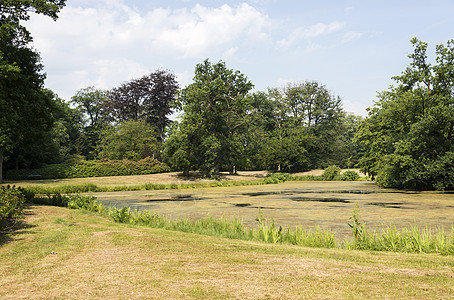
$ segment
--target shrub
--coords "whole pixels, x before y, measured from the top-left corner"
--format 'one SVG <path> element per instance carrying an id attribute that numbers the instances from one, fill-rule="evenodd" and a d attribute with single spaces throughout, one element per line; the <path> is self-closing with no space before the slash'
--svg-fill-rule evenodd
<path id="1" fill-rule="evenodd" d="M 330 166 L 325 169 L 323 175 L 322 173 L 322 178 L 325 180 L 331 181 L 335 179 L 340 173 L 341 170 L 340 167 L 333 165 L 331 166 Z"/>
<path id="2" fill-rule="evenodd" d="M 8 186 L 6 187 L 0 187 L 0 231 L 3 231 L 14 225 L 21 219 L 23 215 L 24 203 L 26 198 L 20 189 L 13 187 Z"/>
<path id="3" fill-rule="evenodd" d="M 288 173 L 269 173 L 264 180 L 265 183 L 268 184 L 273 184 L 287 181 L 292 179 L 292 175 Z"/>
<path id="4" fill-rule="evenodd" d="M 344 181 L 355 181 L 359 179 L 360 179 L 360 177 L 358 173 L 354 171 L 345 171 L 344 173 L 338 176 L 338 179 Z"/>
<path id="5" fill-rule="evenodd" d="M 167 172 L 171 169 L 165 164 L 153 158 L 148 157 L 136 162 L 128 160 L 107 160 L 109 159 L 87 161 L 83 160 L 72 161 L 71 163 L 67 163 L 47 165 L 42 168 L 33 170 L 29 169 L 15 170 L 9 170 L 6 175 L 7 178 L 11 180 L 21 180 L 33 178 L 42 179 L 75 178 L 113 176 L 142 175 Z"/>

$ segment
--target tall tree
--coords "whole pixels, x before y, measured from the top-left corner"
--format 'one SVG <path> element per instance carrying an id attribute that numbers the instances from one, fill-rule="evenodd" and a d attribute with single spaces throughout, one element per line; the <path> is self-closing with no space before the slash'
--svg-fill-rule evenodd
<path id="1" fill-rule="evenodd" d="M 124 121 L 132 120 L 136 121 L 143 120 L 156 127 L 158 132 L 160 141 L 164 140 L 166 127 L 170 122 L 168 116 L 172 113 L 171 106 L 175 100 L 179 87 L 174 74 L 163 70 L 158 70 L 138 79 L 132 80 L 123 84 L 119 87 L 111 90 L 108 95 L 108 99 L 105 103 L 112 121 L 120 123 Z"/>
<path id="2" fill-rule="evenodd" d="M 233 172 L 241 156 L 242 145 L 240 132 L 247 126 L 246 113 L 249 107 L 249 101 L 246 96 L 254 85 L 242 73 L 227 68 L 223 61 L 213 64 L 208 59 L 197 65 L 195 71 L 194 82 L 182 90 L 179 101 L 184 113 L 179 131 L 168 143 L 176 152 L 168 153 L 170 161 L 180 161 L 194 169 L 199 169 L 206 173 L 218 173 L 222 168 Z"/>
<path id="3" fill-rule="evenodd" d="M 75 107 L 82 119 L 81 126 L 81 134 L 79 137 L 77 144 L 78 153 L 84 156 L 88 159 L 93 159 L 97 157 L 97 146 L 101 139 L 101 134 L 108 124 L 107 115 L 105 107 L 105 104 L 107 100 L 107 92 L 93 87 L 80 89 L 71 99 L 71 103 L 75 105 Z"/>
<path id="4" fill-rule="evenodd" d="M 47 15 L 55 20 L 60 10 L 65 4 L 65 0 L 48 0 L 40 1 L 17 0 L 13 1 L 1 1 L 0 6 L 0 181 L 2 180 L 3 156 L 6 150 L 11 151 L 15 146 L 26 138 L 26 133 L 39 129 L 49 129 L 52 121 L 50 109 L 51 101 L 47 94 L 43 91 L 44 77 L 40 60 L 39 54 L 27 46 L 32 40 L 30 33 L 20 22 L 29 19 L 30 12 Z"/>
<path id="5" fill-rule="evenodd" d="M 377 182 L 380 186 L 414 189 L 454 189 L 454 40 L 448 41 L 447 46 L 441 45 L 436 46 L 436 65 L 431 65 L 427 60 L 427 44 L 414 38 L 411 42 L 415 51 L 409 55 L 411 63 L 401 75 L 393 78 L 398 84 L 379 94 L 379 99 L 369 111 L 369 115 L 362 123 L 355 139 L 363 145 L 365 152 L 364 157 L 359 160 L 362 170 L 377 178 Z"/>
<path id="6" fill-rule="evenodd" d="M 342 107 L 340 98 L 333 96 L 325 86 L 315 81 L 291 83 L 284 87 L 269 90 L 269 98 L 275 103 L 273 117 L 275 128 L 267 133 L 268 139 L 264 142 L 262 158 L 269 169 L 273 164 L 277 170 L 294 171 L 323 167 L 333 164 L 340 164 L 339 153 L 343 151 L 343 142 L 341 138 L 342 121 L 345 114 Z"/>

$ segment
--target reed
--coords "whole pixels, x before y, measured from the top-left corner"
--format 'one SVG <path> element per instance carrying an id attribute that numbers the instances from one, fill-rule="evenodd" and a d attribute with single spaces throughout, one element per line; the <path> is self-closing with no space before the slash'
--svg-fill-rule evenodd
<path id="1" fill-rule="evenodd" d="M 201 234 L 225 238 L 260 241 L 268 243 L 290 244 L 308 247 L 329 248 L 338 248 L 364 250 L 421 253 L 436 253 L 444 255 L 454 255 L 454 226 L 452 226 L 450 232 L 446 233 L 443 228 L 432 229 L 415 226 L 399 229 L 394 226 L 389 226 L 378 232 L 370 229 L 360 221 L 358 205 L 354 208 L 350 223 L 346 223 L 352 229 L 352 238 L 341 242 L 337 241 L 334 234 L 330 230 L 317 227 L 309 229 L 299 227 L 295 228 L 284 228 L 276 225 L 272 218 L 269 222 L 264 218 L 260 209 L 257 218 L 258 228 L 254 229 L 245 227 L 241 219 L 228 219 L 224 217 L 217 219 L 211 216 L 197 220 L 183 219 L 168 219 L 152 211 L 137 211 L 131 212 L 129 207 L 118 208 L 112 207 L 107 209 L 92 196 L 74 195 L 68 196 L 58 194 L 32 198 L 33 203 L 62 206 L 74 209 L 81 209 L 111 218 L 115 222 L 159 228 L 170 230 Z"/>

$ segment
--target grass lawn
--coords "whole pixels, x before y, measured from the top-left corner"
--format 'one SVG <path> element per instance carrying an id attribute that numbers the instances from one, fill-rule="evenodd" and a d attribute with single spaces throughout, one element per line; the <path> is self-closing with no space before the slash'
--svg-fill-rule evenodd
<path id="1" fill-rule="evenodd" d="M 1 237 L 0 248 L 0 299 L 32 298 L 47 299 L 57 298 L 86 299 L 100 298 L 107 299 L 145 298 L 164 299 L 178 298 L 189 299 L 302 299 L 338 298 L 409 299 L 450 299 L 454 297 L 454 256 L 449 256 L 358 251 L 315 249 L 284 245 L 276 245 L 225 239 L 114 223 L 105 218 L 70 209 L 41 206 L 32 206 L 28 209 L 24 227 L 11 234 Z"/>

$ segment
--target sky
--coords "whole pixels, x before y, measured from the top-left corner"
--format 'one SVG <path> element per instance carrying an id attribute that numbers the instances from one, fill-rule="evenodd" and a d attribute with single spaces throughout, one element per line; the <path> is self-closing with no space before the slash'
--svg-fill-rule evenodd
<path id="1" fill-rule="evenodd" d="M 269 88 L 278 88 L 290 83 L 305 81 L 317 81 L 324 85 L 332 94 L 341 97 L 345 111 L 366 117 L 368 108 L 377 100 L 377 92 L 386 91 L 393 82 L 392 77 L 401 74 L 410 63 L 408 56 L 413 51 L 410 40 L 414 37 L 429 44 L 429 60 L 435 63 L 435 46 L 454 39 L 454 1 L 450 0 L 391 0 L 372 1 L 366 0 L 288 0 L 212 1 L 170 0 L 165 1 L 137 0 L 68 0 L 57 21 L 36 14 L 25 24 L 34 38 L 33 47 L 40 53 L 47 77 L 46 86 L 68 102 L 78 90 L 91 86 L 107 90 L 160 69 L 168 70 L 176 75 L 182 88 L 191 83 L 196 65 L 208 58 L 213 63 L 223 60 L 229 69 L 240 70 L 255 86 L 254 91 L 265 91 Z"/>

